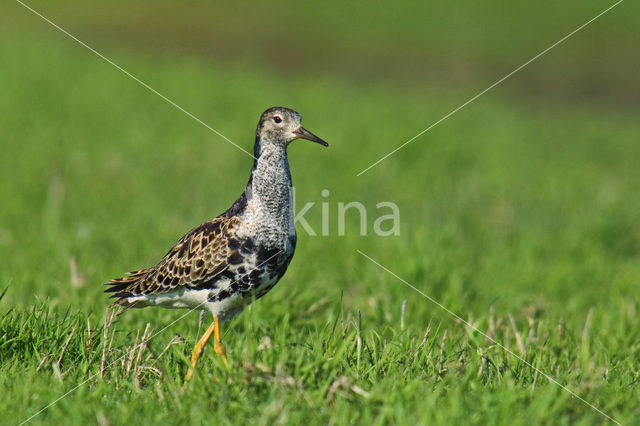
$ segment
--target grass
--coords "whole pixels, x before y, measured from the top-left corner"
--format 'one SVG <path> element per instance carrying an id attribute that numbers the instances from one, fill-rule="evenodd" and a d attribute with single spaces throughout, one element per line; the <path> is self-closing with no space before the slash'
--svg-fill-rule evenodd
<path id="1" fill-rule="evenodd" d="M 331 233 L 327 236 L 299 235 L 298 249 L 289 271 L 275 289 L 223 329 L 232 368 L 225 370 L 209 347 L 188 390 L 181 389 L 190 351 L 198 336 L 198 314 L 154 309 L 127 312 L 105 330 L 106 297 L 100 284 L 126 271 L 154 263 L 186 230 L 225 209 L 244 187 L 252 160 L 59 33 L 20 35 L 5 29 L 0 42 L 0 81 L 8 82 L 0 99 L 0 127 L 3 137 L 0 165 L 0 292 L 0 394 L 0 413 L 3 423 L 19 423 L 73 389 L 29 423 L 124 424 L 131 422 L 199 423 L 353 423 L 594 424 L 606 419 L 479 334 L 471 330 L 357 253 L 360 249 L 624 425 L 639 419 L 640 327 L 637 320 L 640 267 L 640 182 L 637 109 L 612 109 L 592 102 L 556 103 L 510 91 L 508 81 L 359 178 L 358 172 L 469 98 L 466 90 L 338 80 L 301 73 L 297 79 L 284 78 L 278 71 L 230 64 L 216 66 L 194 54 L 176 59 L 169 54 L 138 56 L 129 50 L 109 48 L 107 55 L 248 150 L 257 118 L 264 108 L 281 103 L 302 112 L 305 126 L 331 144 L 329 150 L 299 141 L 289 148 L 298 203 L 315 202 L 307 218 L 317 232 L 321 227 L 321 202 L 328 202 Z M 369 232 L 380 200 L 397 202 L 401 212 L 400 237 L 360 236 L 358 220 L 350 218 L 345 236 L 337 236 L 337 202 L 362 201 L 369 210 Z"/>

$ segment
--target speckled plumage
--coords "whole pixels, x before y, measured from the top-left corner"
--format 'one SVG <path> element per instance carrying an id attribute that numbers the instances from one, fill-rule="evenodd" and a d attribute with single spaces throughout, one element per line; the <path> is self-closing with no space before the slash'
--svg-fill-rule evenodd
<path id="1" fill-rule="evenodd" d="M 301 127 L 299 113 L 286 108 L 274 107 L 264 112 L 258 124 L 254 149 L 255 159 L 250 178 L 245 190 L 232 206 L 221 215 L 197 227 L 183 237 L 154 267 L 131 272 L 126 276 L 106 283 L 116 299 L 114 304 L 129 307 L 161 306 L 169 308 L 187 308 L 207 311 L 224 321 L 238 314 L 246 304 L 266 294 L 284 274 L 293 256 L 296 244 L 294 221 L 292 184 L 287 155 L 287 146 L 293 139 L 304 138 L 326 145 L 326 143 Z"/>

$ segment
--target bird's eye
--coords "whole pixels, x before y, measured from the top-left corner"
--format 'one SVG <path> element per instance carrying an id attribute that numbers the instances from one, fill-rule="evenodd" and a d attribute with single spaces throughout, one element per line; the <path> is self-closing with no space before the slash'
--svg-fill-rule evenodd
<path id="1" fill-rule="evenodd" d="M 277 124 L 281 123 L 282 122 L 282 118 L 278 116 L 274 116 L 273 119 L 273 121 Z"/>

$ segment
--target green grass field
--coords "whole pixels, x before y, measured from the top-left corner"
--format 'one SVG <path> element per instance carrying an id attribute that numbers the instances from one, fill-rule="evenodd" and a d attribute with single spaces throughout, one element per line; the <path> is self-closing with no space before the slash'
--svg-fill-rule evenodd
<path id="1" fill-rule="evenodd" d="M 352 47 L 339 46 L 334 70 L 322 36 L 302 32 L 296 46 L 309 42 L 308 57 L 323 58 L 321 68 L 280 66 L 251 51 L 244 57 L 191 45 L 185 53 L 144 31 L 158 21 L 121 10 L 125 30 L 140 18 L 139 33 L 120 32 L 103 17 L 87 24 L 88 8 L 65 14 L 36 1 L 36 6 L 118 63 L 250 152 L 258 116 L 267 107 L 284 104 L 302 113 L 305 127 L 329 142 L 329 149 L 298 140 L 289 149 L 298 206 L 315 202 L 306 219 L 320 235 L 323 201 L 329 206 L 329 235 L 310 236 L 299 229 L 298 250 L 286 275 L 276 288 L 223 328 L 231 366 L 225 369 L 209 345 L 187 390 L 182 385 L 192 347 L 198 339 L 198 314 L 157 309 L 129 310 L 105 330 L 105 308 L 110 304 L 101 284 L 130 270 L 152 265 L 190 228 L 224 211 L 245 187 L 252 159 L 18 5 L 11 9 L 0 32 L 0 139 L 0 395 L 0 424 L 18 424 L 61 397 L 28 424 L 245 424 L 467 424 L 606 424 L 609 420 L 522 362 L 519 356 L 622 424 L 637 424 L 640 417 L 640 166 L 638 82 L 631 70 L 640 58 L 631 56 L 626 32 L 638 8 L 629 3 L 544 57 L 360 177 L 357 173 L 607 6 L 593 1 L 572 15 L 565 9 L 544 27 L 545 37 L 517 40 L 501 49 L 498 30 L 479 39 L 455 33 L 456 21 L 420 33 L 393 21 L 378 33 L 364 31 L 382 12 L 368 11 L 354 30 L 342 36 Z M 390 46 L 403 45 L 408 53 L 420 50 L 406 41 L 431 36 L 435 68 L 421 84 L 420 67 L 430 68 L 428 53 L 400 74 L 360 76 L 347 62 L 359 49 L 393 34 L 388 45 L 377 44 L 388 61 L 403 57 Z M 401 213 L 401 236 L 379 237 L 372 232 L 377 202 L 396 202 Z M 360 236 L 357 216 L 349 216 L 344 237 L 337 233 L 337 202 L 361 201 L 368 210 L 368 236 Z M 359 249 L 518 355 L 506 352 L 359 254 Z M 175 33 L 196 39 L 204 24 L 189 26 L 189 8 L 201 9 L 191 3 L 175 17 Z M 525 15 L 536 8 L 528 4 L 507 28 L 546 22 L 542 12 L 529 22 Z M 437 79 L 450 66 L 461 70 L 478 63 L 479 74 L 466 79 L 460 72 Z M 474 12 L 499 22 L 494 1 L 488 10 Z M 446 9 L 440 4 L 429 18 L 434 24 Z M 370 47 L 362 53 L 372 65 L 377 51 Z M 335 18 L 325 30 L 328 35 L 346 18 Z M 133 1 L 132 11 L 154 6 Z M 606 49 L 609 67 L 597 61 Z M 151 50 L 140 33 L 156 41 Z M 474 61 L 474 55 L 497 58 Z"/>

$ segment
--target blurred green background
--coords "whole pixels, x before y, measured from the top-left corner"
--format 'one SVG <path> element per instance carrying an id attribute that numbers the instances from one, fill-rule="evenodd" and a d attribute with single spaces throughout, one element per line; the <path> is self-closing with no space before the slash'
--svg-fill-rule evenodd
<path id="1" fill-rule="evenodd" d="M 318 233 L 321 227 L 320 201 L 330 203 L 330 236 L 300 235 L 296 257 L 283 281 L 255 306 L 266 318 L 267 333 L 278 333 L 279 318 L 290 315 L 299 327 L 282 338 L 333 321 L 336 307 L 362 317 L 374 333 L 396 333 L 402 300 L 408 299 L 406 322 L 412 325 L 406 339 L 420 339 L 429 319 L 439 320 L 456 348 L 466 343 L 466 332 L 447 315 L 355 252 L 360 249 L 458 314 L 487 330 L 490 310 L 505 320 L 512 313 L 518 322 L 541 319 L 554 339 L 563 323 L 576 338 L 580 362 L 564 364 L 572 385 L 625 420 L 637 415 L 639 331 L 636 315 L 640 285 L 640 78 L 640 5 L 627 0 L 362 176 L 356 174 L 614 3 L 596 1 L 538 2 L 292 2 L 30 1 L 29 5 L 250 152 L 259 113 L 273 105 L 289 106 L 302 114 L 305 127 L 331 143 L 328 149 L 298 141 L 289 150 L 298 206 L 317 203 L 306 217 Z M 15 1 L 0 5 L 0 144 L 0 284 L 2 312 L 25 312 L 43 302 L 56 312 L 80 312 L 99 323 L 107 303 L 101 282 L 154 262 L 187 230 L 226 209 L 245 186 L 251 164 L 250 158 L 47 23 Z M 399 400 L 399 410 L 356 404 L 320 414 L 321 421 L 388 421 L 401 411 L 416 411 L 410 421 L 430 420 L 432 404 Z M 523 397 L 516 419 L 598 422 L 603 418 L 577 401 L 563 399 L 554 411 L 533 396 Z M 397 202 L 401 212 L 401 236 L 379 237 L 370 232 L 380 201 Z M 369 236 L 361 236 L 355 215 L 348 220 L 346 236 L 337 236 L 337 202 L 361 201 L 367 207 Z M 179 316 L 175 311 L 128 312 L 121 330 L 143 329 L 148 320 L 158 328 Z M 475 421 L 513 421 L 507 401 L 502 406 L 489 404 Z M 169 330 L 164 342 L 177 332 L 195 341 L 196 313 Z M 458 405 L 472 411 L 475 403 L 464 396 L 467 387 L 449 383 Z M 48 401 L 45 395 L 6 407 L 15 414 Z M 370 385 L 371 393 L 388 394 L 391 388 L 346 369 Z M 440 422 L 468 419 L 468 413 L 449 407 Z M 242 320 L 228 331 L 228 347 L 242 340 Z M 583 329 L 589 316 L 594 343 L 585 348 Z M 328 305 L 310 317 L 302 313 L 321 300 Z M 620 382 L 603 383 L 604 371 L 615 371 Z M 5 360 L 21 358 L 6 348 Z M 35 372 L 39 357 L 26 363 Z M 291 408 L 290 419 L 305 415 Z M 19 373 L 9 369 L 8 382 Z"/>

